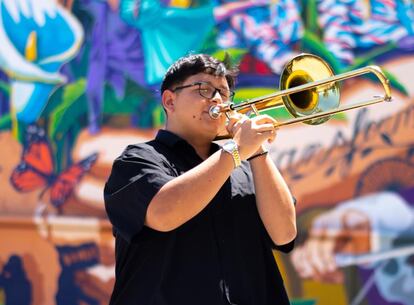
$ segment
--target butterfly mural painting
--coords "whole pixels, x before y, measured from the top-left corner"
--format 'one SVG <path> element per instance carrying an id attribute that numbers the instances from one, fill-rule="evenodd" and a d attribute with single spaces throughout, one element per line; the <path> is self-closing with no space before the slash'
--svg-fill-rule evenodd
<path id="1" fill-rule="evenodd" d="M 49 190 L 49 201 L 52 205 L 61 215 L 63 205 L 73 192 L 76 186 L 82 178 L 91 168 L 97 159 L 97 153 L 92 154 L 78 162 L 71 165 L 60 173 L 56 173 L 53 158 L 52 149 L 47 139 L 44 129 L 33 124 L 28 126 L 26 130 L 24 146 L 20 161 L 10 176 L 10 182 L 15 189 L 20 192 L 28 192 L 43 189 L 39 196 L 42 202 L 45 193 Z"/>

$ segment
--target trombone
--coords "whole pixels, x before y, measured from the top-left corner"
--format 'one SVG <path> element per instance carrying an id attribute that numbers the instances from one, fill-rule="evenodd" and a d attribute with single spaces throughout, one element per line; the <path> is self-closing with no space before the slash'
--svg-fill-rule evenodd
<path id="1" fill-rule="evenodd" d="M 230 104 L 225 107 L 213 106 L 210 108 L 209 113 L 212 118 L 217 118 L 224 113 L 228 117 L 231 112 L 235 111 L 244 114 L 253 113 L 258 116 L 260 111 L 268 110 L 281 107 L 285 107 L 294 118 L 288 120 L 275 123 L 275 127 L 277 128 L 302 122 L 310 125 L 316 125 L 324 123 L 334 114 L 375 104 L 386 101 L 389 102 L 392 100 L 389 82 L 380 67 L 373 65 L 361 68 L 340 74 L 334 75 L 332 68 L 321 58 L 315 55 L 303 53 L 290 60 L 285 66 L 281 74 L 280 83 L 280 91 L 267 95 L 253 99 L 248 100 L 238 104 Z M 380 81 L 384 90 L 384 96 L 375 96 L 371 99 L 355 104 L 340 106 L 340 91 L 338 83 L 340 81 L 369 73 L 373 73 Z M 230 136 L 226 135 L 218 137 L 222 139 Z"/>

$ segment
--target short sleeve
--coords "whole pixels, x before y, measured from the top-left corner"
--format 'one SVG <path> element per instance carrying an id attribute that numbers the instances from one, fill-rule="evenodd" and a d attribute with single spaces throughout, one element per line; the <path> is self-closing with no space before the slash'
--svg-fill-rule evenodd
<path id="1" fill-rule="evenodd" d="M 116 232 L 122 235 L 123 238 L 130 242 L 135 235 L 139 233 L 144 225 L 145 218 L 148 206 L 152 199 L 156 194 L 164 185 L 175 177 L 165 162 L 164 163 L 155 150 L 145 147 L 134 146 L 129 148 L 114 162 L 111 174 L 105 186 L 104 193 L 105 208 L 109 218 Z"/>

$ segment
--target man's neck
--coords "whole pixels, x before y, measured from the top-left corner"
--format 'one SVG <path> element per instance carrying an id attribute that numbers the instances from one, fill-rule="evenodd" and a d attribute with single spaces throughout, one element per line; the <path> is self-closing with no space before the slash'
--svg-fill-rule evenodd
<path id="1" fill-rule="evenodd" d="M 205 159 L 209 157 L 211 148 L 211 144 L 213 139 L 210 139 L 200 134 L 192 134 L 191 131 L 187 131 L 177 130 L 173 128 L 172 128 L 167 125 L 166 130 L 171 132 L 177 135 L 189 143 L 195 150 L 199 156 L 203 159 Z"/>
<path id="2" fill-rule="evenodd" d="M 186 139 L 187 142 L 194 148 L 197 153 L 203 160 L 208 158 L 210 154 L 211 148 L 211 141 L 203 142 L 198 139 Z"/>

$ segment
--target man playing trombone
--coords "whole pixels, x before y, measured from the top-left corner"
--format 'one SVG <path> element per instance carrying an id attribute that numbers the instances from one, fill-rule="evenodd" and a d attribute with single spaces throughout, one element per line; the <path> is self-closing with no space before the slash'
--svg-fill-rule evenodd
<path id="1" fill-rule="evenodd" d="M 116 281 L 110 304 L 157 304 L 197 305 L 228 304 L 290 304 L 281 277 L 271 249 L 289 252 L 292 248 L 296 233 L 296 221 L 294 203 L 287 185 L 263 146 L 266 141 L 271 142 L 276 138 L 275 120 L 267 115 L 261 115 L 251 118 L 233 113 L 228 120 L 222 115 L 215 119 L 210 116 L 210 109 L 216 106 L 223 107 L 232 100 L 236 71 L 210 56 L 197 54 L 181 58 L 167 70 L 161 87 L 162 101 L 167 117 L 165 129 L 160 130 L 154 139 L 146 143 L 130 145 L 115 161 L 105 188 L 105 206 L 116 237 Z M 213 142 L 216 137 L 225 131 L 233 137 L 221 146 Z"/>

